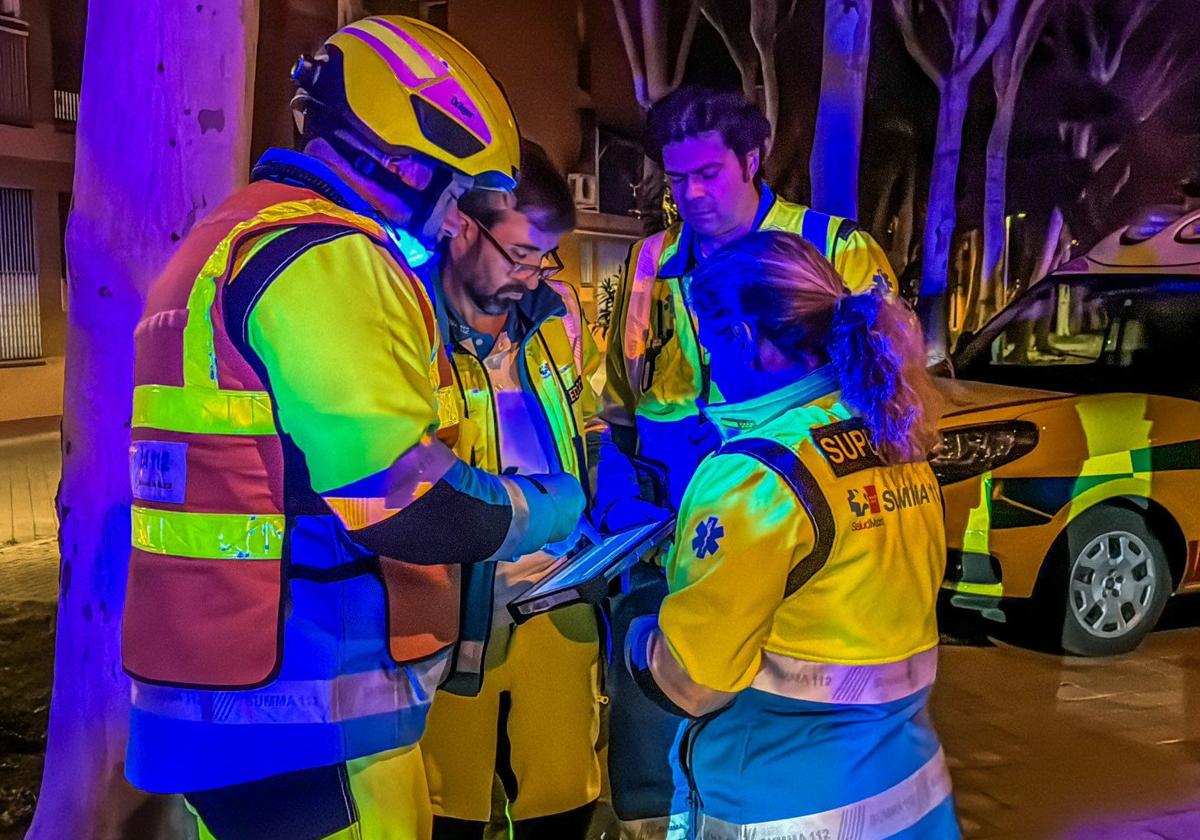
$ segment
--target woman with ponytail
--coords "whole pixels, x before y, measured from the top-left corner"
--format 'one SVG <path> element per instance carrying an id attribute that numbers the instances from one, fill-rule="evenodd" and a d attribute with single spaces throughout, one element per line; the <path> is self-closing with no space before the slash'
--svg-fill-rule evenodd
<path id="1" fill-rule="evenodd" d="M 941 496 L 926 457 L 937 441 L 932 389 L 917 321 L 903 304 L 879 291 L 849 296 L 831 265 L 799 235 L 760 231 L 715 252 L 691 279 L 688 290 L 714 383 L 725 401 L 703 409 L 721 433 L 722 446 L 702 463 L 683 497 L 668 575 L 670 592 L 657 615 L 636 620 L 627 637 L 626 663 L 648 696 L 688 720 L 680 730 L 675 760 L 677 788 L 670 838 L 778 837 L 931 840 L 960 837 L 942 750 L 926 710 L 937 661 L 936 596 L 946 561 Z"/>

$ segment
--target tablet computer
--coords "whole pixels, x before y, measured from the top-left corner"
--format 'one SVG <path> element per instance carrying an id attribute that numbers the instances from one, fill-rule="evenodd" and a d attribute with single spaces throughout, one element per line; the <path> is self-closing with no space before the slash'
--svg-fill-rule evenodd
<path id="1" fill-rule="evenodd" d="M 553 609 L 581 602 L 598 603 L 606 596 L 610 582 L 640 559 L 643 554 L 671 537 L 674 533 L 675 519 L 671 518 L 604 535 L 604 539 L 559 560 L 533 588 L 508 604 L 509 611 L 515 623 L 520 624 L 537 615 Z"/>

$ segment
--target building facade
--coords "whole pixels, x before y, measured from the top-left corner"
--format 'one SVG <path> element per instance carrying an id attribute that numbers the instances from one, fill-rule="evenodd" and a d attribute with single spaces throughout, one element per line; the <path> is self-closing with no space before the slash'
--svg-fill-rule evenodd
<path id="1" fill-rule="evenodd" d="M 643 224 L 634 211 L 642 158 L 635 142 L 641 117 L 632 93 L 632 82 L 609 0 L 567 0 L 551 3 L 495 2 L 491 0 L 260 0 L 251 154 L 293 142 L 289 69 L 299 53 L 312 53 L 340 21 L 367 14 L 392 13 L 420 17 L 446 29 L 480 56 L 509 94 L 524 135 L 543 146 L 570 179 L 580 208 L 580 227 L 561 247 L 566 279 L 578 286 L 589 314 L 595 315 L 596 292 L 621 266 L 630 243 L 643 233 Z M 66 323 L 65 302 L 66 262 L 63 240 L 71 200 L 76 116 L 82 75 L 86 0 L 0 0 L 0 396 L 0 424 L 61 415 Z"/>
<path id="2" fill-rule="evenodd" d="M 62 368 L 66 327 L 64 305 L 65 261 L 62 240 L 70 203 L 74 154 L 74 130 L 81 79 L 85 0 L 0 0 L 0 396 L 0 422 L 62 413 Z"/>

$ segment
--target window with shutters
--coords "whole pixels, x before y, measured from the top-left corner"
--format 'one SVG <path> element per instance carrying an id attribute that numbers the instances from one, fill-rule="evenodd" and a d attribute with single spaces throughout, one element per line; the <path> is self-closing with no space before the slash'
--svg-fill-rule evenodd
<path id="1" fill-rule="evenodd" d="M 37 360 L 42 357 L 41 327 L 33 213 L 33 196 L 30 190 L 0 188 L 0 363 Z"/>
<path id="2" fill-rule="evenodd" d="M 14 16 L 0 14 L 0 123 L 22 126 L 32 126 L 30 106 L 28 67 L 28 25 Z"/>

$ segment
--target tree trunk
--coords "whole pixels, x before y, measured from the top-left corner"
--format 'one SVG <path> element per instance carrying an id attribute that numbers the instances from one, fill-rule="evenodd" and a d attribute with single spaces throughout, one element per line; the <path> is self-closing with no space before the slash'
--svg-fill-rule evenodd
<path id="1" fill-rule="evenodd" d="M 643 56 L 648 96 L 651 102 L 655 102 L 669 92 L 667 83 L 668 75 L 668 50 L 666 38 L 666 23 L 662 6 L 655 0 L 640 0 L 640 18 L 643 47 Z"/>
<path id="2" fill-rule="evenodd" d="M 895 199 L 902 174 L 898 166 L 892 165 L 886 170 L 877 173 L 878 181 L 883 187 L 879 194 L 870 223 L 869 229 L 874 236 L 881 245 L 890 245 L 890 238 L 883 236 L 893 223 L 897 212 Z"/>
<path id="3" fill-rule="evenodd" d="M 364 6 L 363 0 L 337 0 L 338 22 L 340 28 L 368 16 Z"/>
<path id="4" fill-rule="evenodd" d="M 743 95 L 748 101 L 755 102 L 760 66 L 759 53 L 747 30 L 736 30 L 727 25 L 722 14 L 722 4 L 717 0 L 698 0 L 699 6 L 710 25 L 720 36 L 739 74 Z"/>
<path id="5" fill-rule="evenodd" d="M 1030 286 L 1039 282 L 1063 261 L 1064 243 L 1070 239 L 1066 234 L 1064 214 L 1059 207 L 1054 207 L 1050 215 L 1044 245 L 1037 264 L 1030 279 Z"/>
<path id="6" fill-rule="evenodd" d="M 893 248 L 896 255 L 891 264 L 895 266 L 906 266 L 917 257 L 915 245 L 916 235 L 915 227 L 917 220 L 922 214 L 918 204 L 917 185 L 917 168 L 915 162 L 910 162 L 904 169 L 902 185 L 903 193 L 899 205 L 897 227 Z"/>
<path id="7" fill-rule="evenodd" d="M 775 56 L 775 43 L 778 30 L 778 0 L 752 0 L 750 7 L 750 17 L 749 28 L 751 39 L 759 58 L 763 82 L 763 89 L 761 106 L 770 126 L 771 134 L 767 145 L 768 150 L 772 147 L 777 130 L 779 113 L 779 95 Z"/>
<path id="8" fill-rule="evenodd" d="M 812 205 L 824 212 L 854 218 L 858 217 L 858 186 L 865 93 L 870 51 L 872 0 L 825 0 L 824 42 L 820 94 L 810 166 L 812 189 Z"/>
<path id="9" fill-rule="evenodd" d="M 1002 280 L 1003 266 L 1007 259 L 1006 198 L 1007 156 L 1015 109 L 1015 88 L 1012 97 L 1003 97 L 998 100 L 996 113 L 987 142 L 985 170 L 985 188 L 983 218 L 983 256 L 978 288 L 978 299 L 969 308 L 967 328 L 976 331 L 997 308 L 997 290 Z"/>
<path id="10" fill-rule="evenodd" d="M 941 89 L 935 147 L 922 252 L 922 267 L 919 308 L 926 338 L 930 361 L 935 362 L 945 357 L 948 345 L 948 314 L 946 308 L 946 293 L 949 255 L 956 222 L 956 181 L 961 152 L 962 132 L 968 101 L 969 79 L 957 74 L 949 77 Z"/>
<path id="11" fill-rule="evenodd" d="M 61 566 L 54 676 L 45 768 L 30 839 L 186 836 L 182 811 L 174 800 L 149 797 L 128 785 L 123 774 L 130 686 L 120 667 L 119 637 L 130 537 L 128 458 L 133 378 L 133 333 L 150 283 L 196 220 L 247 179 L 258 0 L 165 0 L 131 3 L 121 0 L 90 0 L 88 14 L 72 211 L 68 226 L 68 324 L 62 440 L 63 473 L 59 496 Z"/>

